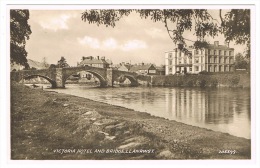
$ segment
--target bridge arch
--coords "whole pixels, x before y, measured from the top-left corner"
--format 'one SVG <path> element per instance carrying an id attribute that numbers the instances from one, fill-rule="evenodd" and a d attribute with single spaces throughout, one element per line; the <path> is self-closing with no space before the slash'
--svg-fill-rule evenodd
<path id="1" fill-rule="evenodd" d="M 55 88 L 57 84 L 56 83 L 56 82 L 49 78 L 49 77 L 41 75 L 33 74 L 35 75 L 30 75 L 22 76 L 24 77 L 20 79 L 22 80 L 25 79 L 25 80 L 33 78 L 40 77 L 46 79 L 50 84 L 51 82 L 52 88 Z"/>
<path id="2" fill-rule="evenodd" d="M 131 81 L 131 86 L 137 86 L 138 85 L 138 81 L 137 80 L 134 76 L 127 74 L 123 74 L 119 76 L 116 78 L 124 77 L 128 79 L 129 79 L 130 83 Z"/>
<path id="3" fill-rule="evenodd" d="M 83 71 L 88 72 L 92 74 L 99 79 L 100 83 L 101 88 L 102 87 L 105 87 L 107 84 L 107 80 L 100 74 L 99 73 L 92 70 L 85 70 L 81 69 L 83 70 L 77 70 L 73 72 L 67 73 L 69 74 L 64 75 L 63 83 L 65 84 L 66 80 L 72 75 L 76 73 L 81 72 Z"/>

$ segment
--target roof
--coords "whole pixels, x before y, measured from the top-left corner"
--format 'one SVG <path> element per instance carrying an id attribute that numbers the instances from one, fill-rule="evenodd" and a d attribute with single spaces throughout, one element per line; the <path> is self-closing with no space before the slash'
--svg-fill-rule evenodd
<path id="1" fill-rule="evenodd" d="M 133 65 L 130 69 L 129 71 L 135 72 L 139 70 L 147 70 L 152 66 L 154 65 L 151 64 L 147 64 L 143 65 Z"/>
<path id="2" fill-rule="evenodd" d="M 225 45 L 219 45 L 217 46 L 213 44 L 209 44 L 207 48 L 206 46 L 207 49 L 212 49 L 227 50 L 234 50 L 234 48 L 231 48 Z M 176 51 L 174 50 L 168 50 L 170 51 L 165 51 L 165 53 L 174 52 Z M 189 50 L 193 49 L 195 48 L 191 48 L 190 46 L 186 48 Z"/>
<path id="3" fill-rule="evenodd" d="M 158 71 L 165 71 L 165 67 L 161 66 L 158 67 L 157 65 L 156 68 Z"/>
<path id="4" fill-rule="evenodd" d="M 108 63 L 103 59 L 98 59 L 92 58 L 94 59 L 86 59 L 80 62 L 79 65 L 92 64 L 110 64 Z"/>
<path id="5" fill-rule="evenodd" d="M 229 49 L 230 50 L 234 50 L 234 48 L 231 48 L 225 45 L 220 45 L 216 46 L 213 44 L 208 44 L 210 45 L 206 48 L 211 49 L 215 49 L 228 50 Z"/>
<path id="6" fill-rule="evenodd" d="M 129 69 L 133 66 L 129 64 L 125 64 L 118 67 L 119 68 L 120 68 L 124 66 L 126 69 L 131 70 Z"/>

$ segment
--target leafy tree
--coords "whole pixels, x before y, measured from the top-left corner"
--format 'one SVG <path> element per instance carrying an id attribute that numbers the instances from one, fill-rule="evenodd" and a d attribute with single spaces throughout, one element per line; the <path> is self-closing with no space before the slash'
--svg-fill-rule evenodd
<path id="1" fill-rule="evenodd" d="M 57 66 L 58 68 L 69 67 L 69 65 L 67 63 L 66 59 L 62 56 L 60 60 L 58 61 Z"/>
<path id="2" fill-rule="evenodd" d="M 26 40 L 28 40 L 31 33 L 30 25 L 28 23 L 29 15 L 29 11 L 27 10 L 10 10 L 10 53 L 11 63 L 16 63 L 25 66 L 26 69 L 30 67 L 29 66 L 27 62 L 27 53 L 25 49 Z"/>
<path id="3" fill-rule="evenodd" d="M 233 40 L 237 44 L 246 44 L 248 48 L 247 51 L 248 56 L 250 52 L 250 9 L 233 9 L 226 13 L 223 18 L 221 8 L 219 11 L 219 18 L 213 18 L 208 10 L 204 9 L 139 9 L 129 9 L 113 10 L 109 9 L 101 10 L 91 10 L 87 10 L 83 12 L 81 17 L 83 21 L 93 24 L 109 26 L 113 27 L 117 25 L 116 24 L 122 17 L 127 16 L 131 13 L 134 12 L 138 13 L 142 19 L 150 19 L 155 22 L 162 22 L 165 26 L 169 36 L 175 44 L 180 43 L 184 45 L 178 45 L 181 47 L 186 44 L 186 41 L 192 41 L 195 48 L 202 48 L 207 47 L 208 43 L 205 39 L 206 36 L 216 37 L 220 33 L 224 34 L 226 42 Z M 186 31 L 194 31 L 198 40 L 194 41 L 184 37 L 183 34 Z M 171 25 L 171 29 L 169 25 Z"/>
<path id="4" fill-rule="evenodd" d="M 249 62 L 247 58 L 240 53 L 238 53 L 237 55 L 236 53 L 235 60 L 235 68 L 238 69 L 248 69 L 249 67 Z"/>
<path id="5" fill-rule="evenodd" d="M 248 47 L 247 48 L 245 53 L 247 58 L 251 57 L 250 56 L 250 10 L 248 9 L 233 9 L 225 15 L 225 18 L 222 18 L 221 11 L 220 9 L 220 17 L 222 25 L 222 29 L 224 36 L 225 34 L 226 41 L 235 41 L 236 44 L 244 44 Z"/>

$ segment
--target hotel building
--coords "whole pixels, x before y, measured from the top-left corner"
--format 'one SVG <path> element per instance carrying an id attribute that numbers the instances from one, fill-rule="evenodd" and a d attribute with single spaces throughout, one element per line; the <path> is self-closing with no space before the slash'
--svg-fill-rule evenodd
<path id="1" fill-rule="evenodd" d="M 197 50 L 191 47 L 188 48 L 188 52 L 183 52 L 179 49 L 177 48 L 172 51 L 169 51 L 165 52 L 165 61 L 166 75 L 174 74 L 179 73 L 191 73 L 195 74 L 201 72 L 201 71 L 214 72 L 227 72 L 234 71 L 234 48 L 230 48 L 228 44 L 224 45 L 219 45 L 219 41 L 215 41 L 214 44 L 209 44 L 207 48 L 199 49 Z"/>

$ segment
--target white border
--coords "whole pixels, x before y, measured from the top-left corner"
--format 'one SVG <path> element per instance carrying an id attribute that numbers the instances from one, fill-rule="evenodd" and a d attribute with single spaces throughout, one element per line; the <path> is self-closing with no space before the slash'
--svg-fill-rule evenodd
<path id="1" fill-rule="evenodd" d="M 146 4 L 144 8 L 149 8 L 172 7 L 173 2 L 169 0 L 151 0 L 147 1 L 143 0 L 135 0 L 131 1 L 121 0 L 112 1 L 100 0 L 91 1 L 79 0 L 70 1 L 62 0 L 38 0 L 37 2 L 32 0 L 5 0 L 1 2 L 1 16 L 0 14 L 1 22 L 1 46 L 0 50 L 1 54 L 0 58 L 1 76 L 5 81 L 0 83 L 1 95 L 1 114 L 0 120 L 1 128 L 1 134 L 0 138 L 1 144 L 1 160 L 0 162 L 3 167 L 47 167 L 53 166 L 72 167 L 70 166 L 84 167 L 88 166 L 97 167 L 111 166 L 115 167 L 119 166 L 122 167 L 145 166 L 156 167 L 160 166 L 183 167 L 209 167 L 229 167 L 260 167 L 259 162 L 259 113 L 252 114 L 251 126 L 252 138 L 252 161 L 247 161 L 241 160 L 237 161 L 223 160 L 205 160 L 201 161 L 197 160 L 173 161 L 144 161 L 146 160 L 138 161 L 92 161 L 63 161 L 16 161 L 10 160 L 8 155 L 9 147 L 9 138 L 5 137 L 10 136 L 9 113 L 10 108 L 9 79 L 10 75 L 9 70 L 10 69 L 8 53 L 9 54 L 7 42 L 9 38 L 8 31 L 8 8 L 19 7 L 19 8 L 26 7 L 30 9 L 82 9 L 91 8 L 100 4 L 97 8 L 105 8 L 109 7 L 114 8 L 116 7 L 121 8 L 123 7 L 120 5 L 113 6 L 116 4 L 124 4 L 129 5 L 124 8 L 141 8 L 140 4 Z M 183 0 L 178 2 L 174 2 L 174 4 L 178 4 L 180 8 L 217 8 L 218 5 L 224 4 L 226 8 L 231 8 L 242 7 L 236 4 L 244 4 L 246 5 L 251 4 L 255 5 L 255 9 L 251 8 L 253 12 L 251 18 L 254 22 L 256 27 L 252 27 L 252 52 L 255 56 L 259 55 L 259 12 L 259 4 L 258 0 L 217 0 L 199 0 L 196 4 L 194 0 Z M 258 84 L 256 73 L 259 67 L 255 66 L 259 59 L 258 57 L 252 57 L 251 64 L 251 111 L 257 112 L 258 107 L 256 104 L 256 94 L 258 90 L 256 83 Z M 93 4 L 90 6 L 84 6 L 80 4 Z M 252 129 L 254 125 L 257 129 Z M 104 4 L 110 4 L 108 5 L 102 5 Z M 134 4 L 138 4 L 140 5 L 132 5 Z"/>

